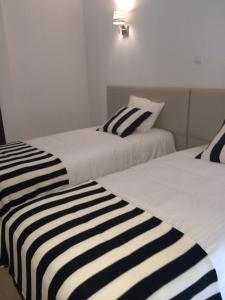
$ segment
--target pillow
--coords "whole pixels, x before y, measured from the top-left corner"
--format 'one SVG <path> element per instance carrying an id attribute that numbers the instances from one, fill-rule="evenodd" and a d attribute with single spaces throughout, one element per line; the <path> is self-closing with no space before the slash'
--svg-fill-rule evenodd
<path id="1" fill-rule="evenodd" d="M 160 103 L 154 102 L 150 100 L 144 98 L 140 98 L 135 96 L 130 96 L 128 107 L 137 107 L 152 112 L 152 114 L 151 118 L 149 118 L 139 126 L 138 131 L 141 132 L 148 132 L 154 125 L 157 119 L 165 104 L 166 103 Z"/>
<path id="2" fill-rule="evenodd" d="M 224 123 L 221 129 L 216 136 L 212 141 L 206 150 L 205 150 L 196 157 L 198 159 L 203 159 L 209 161 L 215 162 L 217 163 L 221 163 L 225 164 L 225 120 Z"/>
<path id="3" fill-rule="evenodd" d="M 131 134 L 147 119 L 151 117 L 152 113 L 152 112 L 142 109 L 135 107 L 123 107 L 101 127 L 96 130 L 106 132 L 118 135 L 123 138 L 126 137 Z"/>

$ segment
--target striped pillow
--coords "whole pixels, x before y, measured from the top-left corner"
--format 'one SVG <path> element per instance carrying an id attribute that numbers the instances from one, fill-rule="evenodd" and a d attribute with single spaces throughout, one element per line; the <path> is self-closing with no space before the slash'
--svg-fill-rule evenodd
<path id="1" fill-rule="evenodd" d="M 152 115 L 152 112 L 142 109 L 134 107 L 124 107 L 121 109 L 107 121 L 104 125 L 97 129 L 99 131 L 106 132 L 118 135 L 123 138 L 128 136 L 132 134 L 144 121 Z"/>
<path id="2" fill-rule="evenodd" d="M 214 162 L 218 163 L 222 163 L 225 164 L 225 120 L 224 123 L 221 129 L 208 147 L 208 148 L 196 157 L 196 158 Z"/>

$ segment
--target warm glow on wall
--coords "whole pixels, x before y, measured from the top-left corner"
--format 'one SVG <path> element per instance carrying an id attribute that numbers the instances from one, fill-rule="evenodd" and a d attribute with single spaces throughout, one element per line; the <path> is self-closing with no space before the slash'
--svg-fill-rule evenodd
<path id="1" fill-rule="evenodd" d="M 117 6 L 117 10 L 124 11 L 124 12 L 128 12 L 130 11 L 134 8 L 135 4 L 135 0 L 115 0 L 116 6 Z"/>

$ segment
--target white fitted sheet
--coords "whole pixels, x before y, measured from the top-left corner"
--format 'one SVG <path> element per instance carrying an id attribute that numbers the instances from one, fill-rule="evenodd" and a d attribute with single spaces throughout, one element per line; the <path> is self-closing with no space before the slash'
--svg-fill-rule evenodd
<path id="1" fill-rule="evenodd" d="M 144 164 L 119 173 L 113 174 L 96 180 L 102 185 L 116 194 L 153 214 L 188 235 L 202 246 L 210 257 L 218 275 L 220 288 L 224 299 L 225 299 L 225 165 L 210 162 L 203 160 L 197 160 L 193 158 L 205 147 L 199 147 L 194 149 L 179 152 L 148 162 Z"/>
<path id="2" fill-rule="evenodd" d="M 122 138 L 108 133 L 98 132 L 97 133 L 96 128 L 86 128 L 88 129 L 83 129 L 50 136 L 42 137 L 27 141 L 27 142 L 33 146 L 51 153 L 61 159 L 69 174 L 70 182 L 71 186 L 78 184 L 90 179 L 102 176 L 126 169 L 132 166 L 143 163 L 151 159 L 174 152 L 175 150 L 173 135 L 169 132 L 161 129 L 153 128 L 147 133 L 142 133 L 136 132 L 126 138 Z"/>

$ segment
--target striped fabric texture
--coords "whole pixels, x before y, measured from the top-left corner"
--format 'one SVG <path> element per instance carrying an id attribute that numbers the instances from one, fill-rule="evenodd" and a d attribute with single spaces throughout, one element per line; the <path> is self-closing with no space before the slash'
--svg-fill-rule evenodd
<path id="1" fill-rule="evenodd" d="M 218 163 L 222 163 L 225 164 L 225 121 L 221 129 L 216 136 L 212 141 L 206 150 L 204 151 L 196 157 L 196 158 L 214 162 Z"/>
<path id="2" fill-rule="evenodd" d="M 123 107 L 101 127 L 96 130 L 111 133 L 117 135 L 118 135 L 123 138 L 124 138 L 132 134 L 147 118 L 151 117 L 152 113 L 149 111 L 142 109 L 134 107 Z"/>
<path id="3" fill-rule="evenodd" d="M 17 143 L 8 144 L 0 147 L 0 217 L 6 213 L 10 208 L 15 206 L 42 194 L 48 191 L 52 191 L 69 183 L 67 172 L 61 161 L 57 158 L 50 154 L 33 147 L 24 142 L 15 142 Z"/>
<path id="4" fill-rule="evenodd" d="M 2 220 L 0 230 L 1 246 L 0 250 L 1 264 L 9 267 L 9 271 L 13 278 L 18 289 L 27 300 L 42 300 L 107 299 L 111 300 L 118 299 L 190 299 L 194 297 L 198 299 L 221 299 L 217 280 L 217 276 L 209 258 L 203 249 L 187 236 L 146 212 L 133 206 L 126 201 L 108 191 L 93 180 L 84 184 L 38 199 L 22 204 L 8 212 Z"/>

